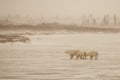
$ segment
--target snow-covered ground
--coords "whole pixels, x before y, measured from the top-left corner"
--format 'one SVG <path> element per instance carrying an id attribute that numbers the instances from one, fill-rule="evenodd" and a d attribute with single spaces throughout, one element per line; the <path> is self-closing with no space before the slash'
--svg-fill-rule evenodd
<path id="1" fill-rule="evenodd" d="M 11 43 L 0 44 L 0 80 L 120 80 L 120 34 L 118 33 L 77 33 L 73 34 L 62 34 L 42 35 L 29 35 L 27 36 L 31 39 L 31 43 L 13 43 L 11 46 Z M 72 60 L 69 59 L 69 55 L 65 54 L 64 52 L 69 49 L 78 49 L 88 51 L 92 50 L 96 50 L 100 53 L 99 54 L 98 60 L 89 60 L 89 58 L 86 60 L 76 60 L 75 58 Z"/>

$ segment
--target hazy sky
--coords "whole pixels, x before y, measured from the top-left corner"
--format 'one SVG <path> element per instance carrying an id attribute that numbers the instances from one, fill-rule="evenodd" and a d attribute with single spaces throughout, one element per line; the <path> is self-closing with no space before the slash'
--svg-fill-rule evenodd
<path id="1" fill-rule="evenodd" d="M 21 15 L 25 16 L 28 15 L 33 17 L 48 16 L 81 16 L 83 14 L 87 14 L 85 15 L 90 14 L 96 15 L 111 14 L 109 15 L 115 14 L 119 15 L 120 13 L 120 0 L 0 0 L 0 16 L 7 16 L 8 14 L 13 15 Z"/>

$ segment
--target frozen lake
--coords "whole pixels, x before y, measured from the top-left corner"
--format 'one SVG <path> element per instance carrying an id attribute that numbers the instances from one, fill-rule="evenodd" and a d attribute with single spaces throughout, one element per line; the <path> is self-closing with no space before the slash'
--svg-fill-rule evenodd
<path id="1" fill-rule="evenodd" d="M 115 33 L 105 33 L 107 34 L 101 33 L 81 33 L 77 34 L 63 34 L 43 35 L 35 35 L 27 36 L 31 39 L 31 43 L 13 43 L 13 46 L 9 43 L 4 44 L 0 44 L 0 80 L 120 80 L 120 35 L 119 33 L 113 34 Z M 88 60 L 90 59 L 84 60 L 76 60 L 75 58 L 72 60 L 69 59 L 69 55 L 65 54 L 64 52 L 69 49 L 77 49 L 89 51 L 90 50 L 96 50 L 100 53 L 99 54 L 98 60 Z"/>

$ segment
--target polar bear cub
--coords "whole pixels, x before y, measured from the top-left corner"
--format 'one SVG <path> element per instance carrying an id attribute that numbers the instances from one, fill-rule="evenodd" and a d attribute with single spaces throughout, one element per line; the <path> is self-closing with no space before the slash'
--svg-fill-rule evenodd
<path id="1" fill-rule="evenodd" d="M 90 60 L 91 59 L 95 58 L 97 61 L 98 57 L 98 51 L 89 51 L 87 54 L 87 56 L 90 56 Z"/>
<path id="2" fill-rule="evenodd" d="M 80 51 L 81 50 L 68 50 L 64 52 L 70 55 L 70 59 L 74 59 L 72 58 L 77 55 Z"/>

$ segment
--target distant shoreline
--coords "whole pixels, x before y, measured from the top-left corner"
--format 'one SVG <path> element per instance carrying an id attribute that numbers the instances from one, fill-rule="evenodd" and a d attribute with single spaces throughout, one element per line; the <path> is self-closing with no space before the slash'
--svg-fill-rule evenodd
<path id="1" fill-rule="evenodd" d="M 0 31 L 31 31 L 29 32 L 36 31 L 51 31 L 49 32 L 54 31 L 52 32 L 56 31 L 60 31 L 58 32 L 64 31 L 69 32 L 73 31 L 71 32 L 111 32 L 116 33 L 120 32 L 120 27 L 119 26 L 117 27 L 110 27 L 106 26 L 108 27 L 102 26 L 84 26 L 70 25 L 66 25 L 55 23 L 41 23 L 43 24 L 33 25 L 26 25 L 28 24 L 20 25 L 15 25 L 11 24 L 7 25 L 9 24 L 4 25 L 0 24 Z"/>
<path id="2" fill-rule="evenodd" d="M 26 43 L 26 42 L 30 41 L 30 39 L 26 37 L 20 35 L 14 34 L 8 34 L 10 35 L 6 34 L 8 35 L 4 34 L 5 35 L 1 34 L 3 35 L 0 34 L 0 43 L 15 42 L 22 42 Z"/>

